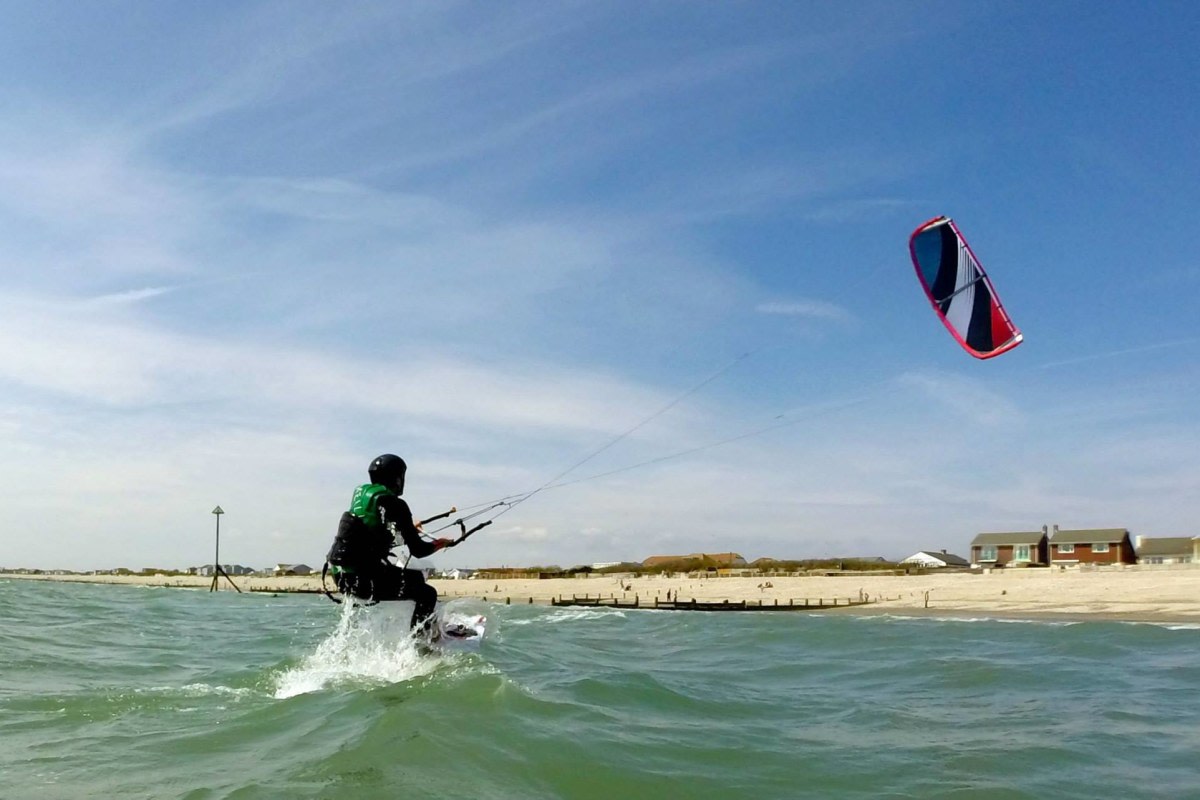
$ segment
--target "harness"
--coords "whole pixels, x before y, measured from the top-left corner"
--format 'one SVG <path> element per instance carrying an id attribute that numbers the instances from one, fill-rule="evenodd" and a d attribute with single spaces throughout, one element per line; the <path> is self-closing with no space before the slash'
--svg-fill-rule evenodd
<path id="1" fill-rule="evenodd" d="M 350 510 L 342 517 L 351 516 L 361 528 L 358 533 L 369 533 L 363 519 L 355 513 L 357 502 L 360 498 L 360 491 L 365 498 L 363 507 L 364 513 L 373 512 L 375 521 L 379 524 L 377 502 L 381 494 L 390 492 L 384 487 L 372 484 L 357 488 Z M 341 573 L 355 574 L 355 569 L 343 565 L 331 564 L 327 556 L 321 574 L 321 587 L 324 594 L 336 604 L 341 604 L 342 600 L 333 594 L 326 585 L 326 575 L 333 574 L 335 581 Z M 446 547 L 457 546 L 479 530 L 492 524 L 492 520 L 488 520 L 468 529 L 465 521 L 477 516 L 483 512 L 476 513 L 456 520 L 446 526 L 458 525 L 461 534 Z M 448 517 L 457 512 L 457 508 L 453 507 L 448 511 L 420 521 L 421 526 Z M 343 538 L 343 533 L 353 536 L 354 531 L 343 531 L 340 525 L 338 538 Z M 383 492 L 373 492 L 368 495 L 367 490 L 378 487 Z M 367 605 L 374 605 L 380 601 L 363 601 Z M 387 556 L 393 556 L 395 552 L 389 551 Z"/>

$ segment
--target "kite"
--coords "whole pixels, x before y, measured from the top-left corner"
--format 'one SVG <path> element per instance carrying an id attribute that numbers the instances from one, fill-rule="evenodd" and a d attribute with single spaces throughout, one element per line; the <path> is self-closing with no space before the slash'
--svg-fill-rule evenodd
<path id="1" fill-rule="evenodd" d="M 980 359 L 988 359 L 1009 351 L 1021 343 L 1024 338 L 1006 313 L 990 280 L 954 222 L 949 217 L 937 217 L 919 226 L 911 235 L 909 244 L 912 260 L 919 279 L 937 315 L 958 343 L 971 355 Z"/>

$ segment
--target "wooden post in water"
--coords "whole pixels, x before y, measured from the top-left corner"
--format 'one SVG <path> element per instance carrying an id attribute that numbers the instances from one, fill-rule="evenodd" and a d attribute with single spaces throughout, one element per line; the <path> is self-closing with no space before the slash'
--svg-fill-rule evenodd
<path id="1" fill-rule="evenodd" d="M 215 549 L 213 567 L 213 579 L 210 588 L 210 592 L 218 590 L 218 571 L 220 570 L 219 561 L 219 527 L 220 515 L 224 513 L 218 504 L 211 513 L 216 515 L 216 530 Z"/>
<path id="2" fill-rule="evenodd" d="M 232 587 L 240 593 L 241 591 L 232 580 L 226 572 L 221 568 L 219 558 L 219 527 L 220 515 L 225 513 L 218 504 L 211 513 L 216 516 L 216 538 L 213 571 L 213 578 L 210 587 L 210 592 L 219 590 L 218 580 L 222 574 Z"/>

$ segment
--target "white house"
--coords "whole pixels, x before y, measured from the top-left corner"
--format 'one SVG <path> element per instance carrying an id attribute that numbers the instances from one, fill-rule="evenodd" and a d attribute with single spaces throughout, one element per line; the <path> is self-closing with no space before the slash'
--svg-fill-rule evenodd
<path id="1" fill-rule="evenodd" d="M 904 559 L 899 563 L 906 564 L 916 564 L 923 567 L 935 568 L 952 567 L 966 567 L 971 566 L 967 560 L 959 556 L 947 553 L 944 549 L 940 551 L 921 551 Z"/>
<path id="2" fill-rule="evenodd" d="M 1195 556 L 1196 541 L 1198 537 L 1146 537 L 1139 534 L 1135 540 L 1135 546 L 1138 564 L 1177 564 L 1192 563 Z"/>

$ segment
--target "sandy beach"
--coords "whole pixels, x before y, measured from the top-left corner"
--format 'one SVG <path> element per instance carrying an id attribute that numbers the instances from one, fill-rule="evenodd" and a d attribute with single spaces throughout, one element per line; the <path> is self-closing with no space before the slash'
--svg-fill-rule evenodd
<path id="1" fill-rule="evenodd" d="M 432 580 L 442 598 L 473 597 L 493 602 L 549 604 L 552 598 L 598 596 L 648 604 L 671 597 L 702 601 L 818 601 L 871 599 L 872 603 L 824 613 L 976 615 L 1002 617 L 1090 616 L 1130 620 L 1200 622 L 1200 567 L 1184 565 L 1167 567 L 1132 567 L 1091 571 L 1035 569 L 998 570 L 987 574 L 959 573 L 904 576 L 857 573 L 826 577 L 619 578 L 603 576 L 560 579 Z M 212 578 L 187 576 L 36 575 L 0 574 L 0 578 L 26 579 L 208 589 Z M 247 592 L 320 592 L 320 575 L 296 577 L 236 577 L 238 587 Z M 221 591 L 233 591 L 223 578 Z"/>

